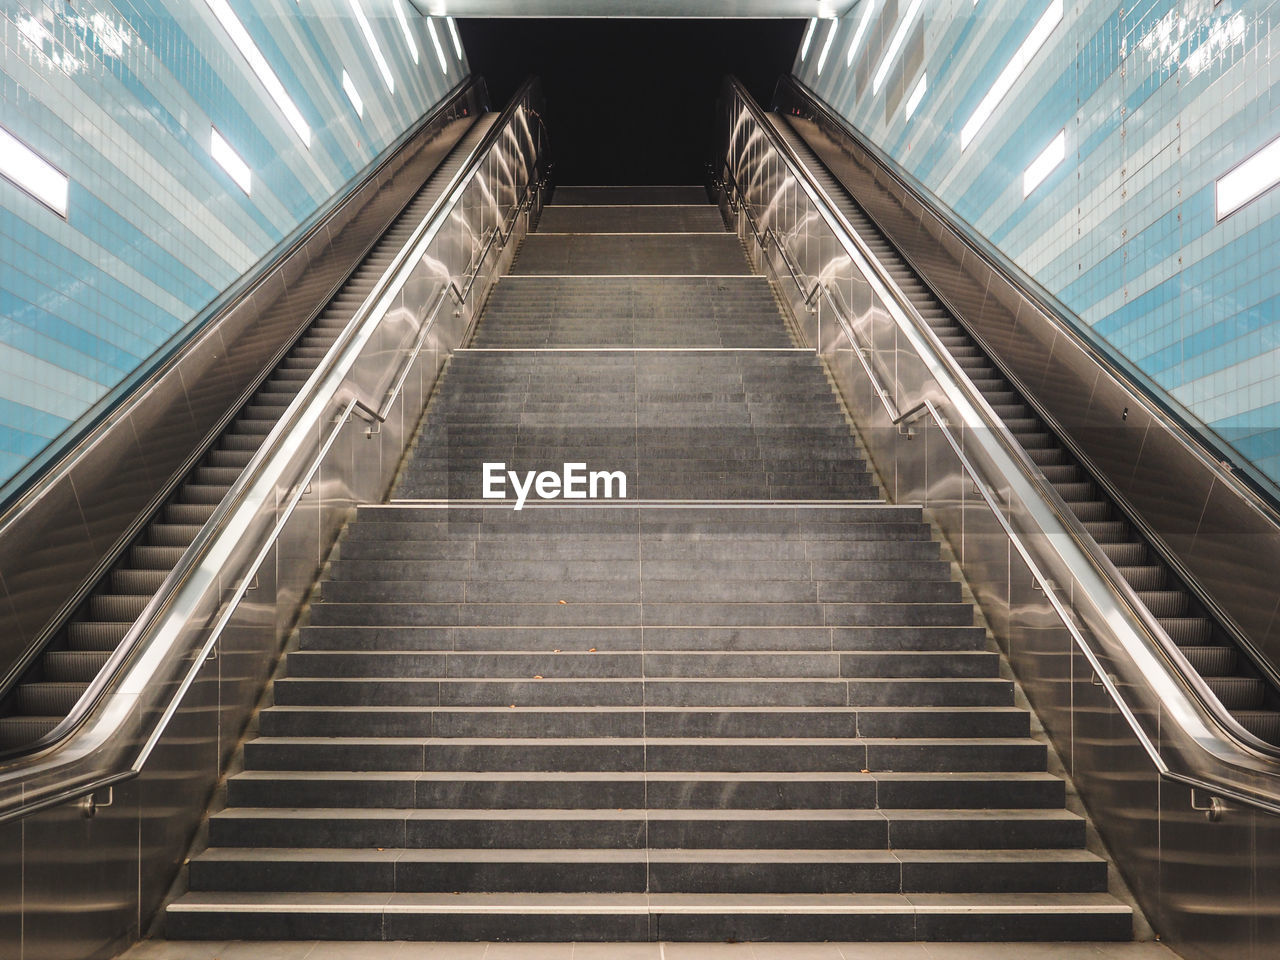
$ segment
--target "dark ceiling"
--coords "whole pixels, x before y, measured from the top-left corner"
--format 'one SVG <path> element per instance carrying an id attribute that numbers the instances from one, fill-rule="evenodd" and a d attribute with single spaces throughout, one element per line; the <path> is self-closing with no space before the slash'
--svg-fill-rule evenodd
<path id="1" fill-rule="evenodd" d="M 766 107 L 777 78 L 790 70 L 804 27 L 804 20 L 469 19 L 458 21 L 473 73 L 486 77 L 495 106 L 504 105 L 523 79 L 533 72 L 543 77 L 556 183 L 704 183 L 705 166 L 715 155 L 715 105 L 723 75 L 735 73 Z"/>

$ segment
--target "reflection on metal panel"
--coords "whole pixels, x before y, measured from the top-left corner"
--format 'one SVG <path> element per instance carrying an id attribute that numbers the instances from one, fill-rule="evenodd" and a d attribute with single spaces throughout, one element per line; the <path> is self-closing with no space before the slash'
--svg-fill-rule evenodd
<path id="1" fill-rule="evenodd" d="M 546 149 L 536 85 L 529 84 L 495 124 L 384 274 L 375 294 L 350 322 L 174 571 L 174 588 L 133 627 L 130 655 L 79 726 L 57 747 L 0 768 L 0 865 L 18 857 L 21 869 L 0 871 L 0 894 L 15 876 L 21 893 L 2 902 L 20 905 L 21 916 L 0 912 L 0 951 L 3 955 L 106 957 L 144 928 L 180 865 L 209 797 L 297 617 L 300 602 L 355 503 L 382 500 L 443 364 L 464 338 L 487 294 L 540 208 Z M 14 836 L 28 838 L 20 847 L 8 844 Z"/>
<path id="2" fill-rule="evenodd" d="M 753 253 L 774 276 L 808 341 L 827 361 L 893 501 L 923 503 L 950 541 L 989 623 L 1068 768 L 1089 812 L 1153 925 L 1168 943 L 1222 959 L 1274 953 L 1280 947 L 1274 909 L 1256 897 L 1258 887 L 1275 884 L 1253 850 L 1270 849 L 1280 828 L 1276 764 L 1229 738 L 1162 653 L 1162 642 L 1111 584 L 1051 491 L 1034 482 L 1037 471 L 940 341 L 936 340 L 866 242 L 856 235 L 742 88 L 732 83 L 725 92 L 723 201 Z"/>

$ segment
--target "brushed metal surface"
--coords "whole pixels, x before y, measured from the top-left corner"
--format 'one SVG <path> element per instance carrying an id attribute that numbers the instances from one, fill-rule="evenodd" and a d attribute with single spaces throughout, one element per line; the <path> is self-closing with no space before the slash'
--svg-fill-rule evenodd
<path id="1" fill-rule="evenodd" d="M 1063 761 L 1114 862 L 1157 934 L 1188 956 L 1230 960 L 1280 954 L 1280 889 L 1276 859 L 1280 815 L 1228 800 L 1217 822 L 1205 816 L 1214 790 L 1192 790 L 1177 776 L 1225 777 L 1262 800 L 1274 795 L 1278 772 L 1270 760 L 1229 748 L 1229 739 L 1179 691 L 1170 672 L 1107 593 L 1106 581 L 1090 575 L 1071 536 L 1002 459 L 994 422 L 965 407 L 966 397 L 946 386 L 949 367 L 931 359 L 928 342 L 911 336 L 905 312 L 896 316 L 870 275 L 849 277 L 823 255 L 812 237 L 837 228 L 817 213 L 819 198 L 780 229 L 792 193 L 781 186 L 788 163 L 781 141 L 764 151 L 766 117 L 749 109 L 740 88 L 729 88 L 723 128 L 731 132 L 724 160 L 735 203 L 728 204 L 745 241 L 764 247 L 762 260 L 801 325 L 808 323 L 799 289 L 816 277 L 831 278 L 831 312 L 819 308 L 817 344 L 893 501 L 922 503 L 951 545 L 995 637 Z M 1158 417 L 1131 402 L 1127 421 L 1114 416 L 1133 395 L 1111 391 L 1097 365 L 1084 365 L 1068 339 L 1028 321 L 1008 290 L 993 284 L 965 292 L 967 307 L 989 319 L 1024 362 L 1024 372 L 1041 390 L 1060 391 L 1076 404 L 1063 419 L 1102 434 L 1114 457 L 1140 463 L 1144 439 L 1162 432 Z M 1210 524 L 1200 516 L 1213 491 L 1193 486 L 1170 507 L 1169 529 L 1221 560 L 1228 548 L 1206 532 L 1255 530 L 1248 510 L 1233 514 L 1229 484 Z M 978 262 L 936 226 L 922 229 L 914 241 L 952 250 L 967 268 Z M 794 282 L 781 257 L 756 231 L 773 226 L 804 270 Z M 903 416 L 922 403 L 930 404 L 918 419 Z M 1141 488 L 1141 470 L 1134 469 L 1130 487 Z"/>
<path id="2" fill-rule="evenodd" d="M 906 228 L 868 191 L 868 210 L 926 276 L 957 315 L 1011 377 L 1064 432 L 1069 442 L 1115 484 L 1116 492 L 1168 547 L 1200 592 L 1222 610 L 1271 669 L 1280 671 L 1280 620 L 1274 571 L 1280 568 L 1280 510 L 1222 467 L 1214 447 L 1197 434 L 1198 424 L 1180 425 L 1160 406 L 1173 401 L 1152 398 L 1065 319 L 1032 296 L 1033 282 L 998 267 L 938 204 L 924 204 L 916 198 L 923 188 L 848 131 L 793 79 L 779 85 L 776 100 L 781 109 L 795 108 L 813 120 L 812 130 L 862 165 L 877 168 L 876 182 L 908 211 L 914 223 Z M 942 240 L 931 244 L 917 242 L 920 235 Z"/>
<path id="3" fill-rule="evenodd" d="M 76 799 L 0 824 L 0 956 L 103 958 L 113 956 L 148 927 L 182 862 L 214 789 L 276 662 L 303 600 L 339 531 L 357 503 L 380 500 L 388 488 L 438 373 L 461 342 L 527 226 L 527 216 L 514 217 L 504 245 L 489 243 L 492 228 L 508 222 L 509 208 L 518 198 L 538 207 L 542 193 L 524 188 L 545 174 L 546 135 L 539 127 L 533 136 L 498 136 L 477 171 L 460 181 L 431 224 L 424 223 L 404 261 L 398 294 L 352 324 L 352 338 L 339 340 L 339 356 L 315 374 L 316 386 L 279 435 L 255 483 L 246 478 L 242 497 L 224 522 L 243 526 L 211 544 L 187 582 L 172 597 L 124 672 L 72 736 L 43 756 L 22 758 L 0 770 L 0 787 L 9 811 L 24 797 L 56 787 L 57 778 L 136 768 L 136 777 L 115 785 L 93 818 L 85 818 Z M 382 414 L 382 421 L 355 415 L 357 400 Z M 138 758 L 148 735 L 159 735 L 144 761 Z M 465 287 L 470 293 L 461 304 L 448 290 Z M 515 115 L 522 120 L 538 103 L 531 99 Z M 176 708 L 166 723 L 157 726 L 163 710 Z M 74 497 L 61 508 L 75 510 Z"/>
<path id="4" fill-rule="evenodd" d="M 469 81 L 405 140 L 397 143 L 371 165 L 365 181 L 326 212 L 325 220 L 304 225 L 289 242 L 297 247 L 278 264 L 270 267 L 233 303 L 206 323 L 194 337 L 81 438 L 30 487 L 0 507 L 0 575 L 8 585 L 14 603 L 0 609 L 0 682 L 27 653 L 32 642 L 50 633 L 65 615 L 67 605 L 123 547 L 139 518 L 181 475 L 190 456 L 205 445 L 224 417 L 236 408 L 281 346 L 291 342 L 345 277 L 359 251 L 367 249 L 461 135 L 482 106 L 483 84 Z M 306 288 L 296 282 L 303 268 L 313 270 Z M 329 282 L 316 284 L 314 271 L 321 271 Z"/>

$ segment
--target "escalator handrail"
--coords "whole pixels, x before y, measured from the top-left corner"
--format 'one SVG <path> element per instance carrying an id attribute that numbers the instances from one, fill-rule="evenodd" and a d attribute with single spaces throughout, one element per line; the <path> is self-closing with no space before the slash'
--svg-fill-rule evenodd
<path id="1" fill-rule="evenodd" d="M 18 482 L 25 469 L 0 487 L 0 538 L 26 505 L 39 500 L 74 468 L 79 456 L 98 439 L 100 428 L 127 415 L 136 401 L 145 396 L 183 359 L 185 351 L 216 332 L 220 317 L 235 311 L 253 296 L 263 276 L 270 276 L 270 270 L 259 272 L 256 266 L 249 271 L 254 281 L 237 287 L 200 314 L 211 316 L 210 322 L 193 321 L 153 354 L 160 358 L 122 395 L 97 411 L 40 473 Z M 292 346 L 285 342 L 264 365 L 261 374 L 253 378 L 210 426 L 179 467 L 155 491 L 150 502 L 118 536 L 114 547 L 106 552 L 74 591 L 70 592 L 42 630 L 30 637 L 25 651 L 5 667 L 0 677 L 0 698 L 6 696 L 47 645 L 155 513 L 182 483 L 211 443 L 220 435 Z M 354 186 L 331 199 L 313 217 L 314 221 L 283 247 L 267 256 L 272 263 L 284 262 L 304 248 L 319 232 L 329 229 L 329 219 L 365 185 L 375 180 L 396 158 L 397 148 L 389 149 Z M 478 90 L 486 97 L 483 78 L 467 77 L 457 83 L 433 112 L 399 138 L 398 145 L 406 144 L 435 118 L 449 114 Z M 345 275 L 324 297 L 326 303 L 346 281 Z M 0 751 L 0 763 L 6 754 Z"/>
<path id="2" fill-rule="evenodd" d="M 829 107 L 798 78 L 788 75 L 779 82 L 792 86 L 814 111 L 877 159 L 885 173 L 914 200 L 933 211 L 953 235 L 1026 298 L 1055 319 L 1057 327 L 1085 353 L 1125 387 L 1154 414 L 1174 428 L 1174 437 L 1225 485 L 1229 487 L 1280 528 L 1280 487 L 1254 467 L 1248 458 L 1125 359 L 1047 291 L 1039 287 L 1020 267 L 968 225 Z"/>
<path id="3" fill-rule="evenodd" d="M 251 486 L 263 474 L 268 463 L 286 461 L 295 451 L 282 449 L 282 441 L 298 424 L 309 407 L 340 389 L 368 334 L 381 323 L 389 302 L 434 237 L 446 223 L 457 200 L 521 108 L 534 103 L 539 89 L 537 78 L 528 78 L 453 176 L 315 370 L 306 381 L 165 580 L 67 717 L 45 737 L 24 749 L 21 757 L 11 758 L 8 771 L 0 766 L 0 781 L 22 776 L 23 768 L 33 761 L 47 761 L 58 748 L 66 745 L 128 663 L 135 661 L 146 640 L 162 632 L 175 595 L 196 573 Z M 8 803 L 0 797 L 0 822 L 79 796 L 101 785 L 135 776 L 184 692 L 186 684 L 175 692 L 137 762 L 128 770 L 110 771 L 90 781 L 69 782 L 29 802 Z M 537 179 L 541 138 L 529 146 L 535 155 L 526 158 L 526 184 Z M 345 416 L 351 414 L 358 397 L 348 402 Z M 192 670 L 198 669 L 203 657 L 195 657 Z M 444 300 L 437 300 L 434 317 Z M 526 189 L 524 199 L 534 195 Z"/>
<path id="4" fill-rule="evenodd" d="M 923 340 L 955 389 L 979 418 L 965 427 L 984 430 L 997 439 L 1028 482 L 1045 503 L 1100 576 L 1139 623 L 1181 686 L 1213 721 L 1208 727 L 1231 751 L 1271 762 L 1280 755 L 1280 749 L 1253 736 L 1229 715 L 1198 674 L 1072 512 L 972 383 L 872 252 L 829 200 L 750 94 L 735 78 L 728 78 L 729 90 L 741 100 L 773 148 L 780 154 L 855 263 L 864 260 L 888 295 L 881 297 L 898 326 Z M 1273 812 L 1280 812 L 1280 789 L 1262 793 L 1252 784 L 1225 784 L 1190 773 L 1160 770 L 1162 774 Z M 1140 739 L 1149 744 L 1149 740 L 1120 691 L 1111 685 L 1107 690 Z M 748 205 L 727 164 L 723 169 L 745 210 Z M 758 222 L 750 215 L 753 230 L 760 236 Z M 1020 554 L 1025 548 L 1022 537 L 1016 534 Z M 878 393 L 884 389 L 876 377 L 872 382 Z M 856 351 L 861 346 L 855 338 L 850 344 Z M 1073 632 L 1079 643 L 1085 639 Z"/>
<path id="5" fill-rule="evenodd" d="M 1163 627 L 1116 568 L 1053 486 L 971 381 L 879 260 L 812 178 L 801 160 L 767 120 L 757 116 L 773 145 L 803 175 L 802 181 L 820 209 L 826 208 L 838 221 L 842 231 L 852 239 L 917 331 L 927 342 L 973 407 L 986 422 L 982 426 L 996 437 L 1055 515 L 1057 520 L 1080 546 L 1113 592 L 1119 595 L 1132 615 L 1140 621 L 1156 645 L 1202 706 L 1227 733 L 1243 747 L 1273 759 L 1280 759 L 1280 747 L 1267 743 L 1249 732 L 1226 710 Z M 781 244 L 775 230 L 771 231 L 775 244 Z M 760 110 L 753 101 L 750 106 Z"/>
<path id="6" fill-rule="evenodd" d="M 1053 321 L 1053 329 L 1067 336 L 1088 358 L 1119 383 L 1143 410 L 1168 429 L 1171 438 L 1228 489 L 1240 496 L 1275 533 L 1280 533 L 1280 503 L 1274 500 L 1269 480 L 1255 471 L 1245 480 L 1220 450 L 1212 449 L 1215 439 L 1247 466 L 1249 462 L 1215 432 L 1163 393 L 1115 353 L 1069 312 L 984 239 L 939 202 L 892 161 L 834 114 L 800 81 L 791 76 L 797 94 L 828 123 L 852 138 L 913 200 L 936 214 L 940 223 L 990 268 L 1011 284 L 1019 296 Z M 1257 648 L 1256 644 L 1160 535 L 1104 472 L 1093 467 L 1091 458 L 1015 374 L 1008 371 L 998 354 L 987 348 L 990 358 L 1078 459 L 1090 468 L 1094 480 L 1124 511 L 1130 520 L 1143 534 L 1190 591 L 1272 685 L 1280 688 L 1280 670 Z M 936 289 L 933 294 L 956 316 L 963 315 Z M 870 209 L 861 212 L 887 235 Z M 915 262 L 909 251 L 898 252 L 915 269 Z M 970 331 L 975 340 L 986 347 L 984 339 Z"/>

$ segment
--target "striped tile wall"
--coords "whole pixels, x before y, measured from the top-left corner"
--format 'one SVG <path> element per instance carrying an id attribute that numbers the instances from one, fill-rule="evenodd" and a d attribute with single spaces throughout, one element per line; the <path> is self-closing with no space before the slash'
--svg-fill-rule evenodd
<path id="1" fill-rule="evenodd" d="M 0 176 L 0 483 L 21 469 L 108 392 L 125 382 L 141 363 L 346 184 L 466 74 L 468 66 L 446 20 L 423 18 L 407 0 L 84 0 L 41 3 L 0 0 L 0 125 L 69 178 L 66 219 Z M 214 12 L 224 7 L 233 11 L 311 133 L 306 144 Z M 249 169 L 251 191 L 247 195 L 210 153 L 214 127 Z M 389 85 L 359 23 L 355 8 L 361 9 L 386 65 Z M 344 70 L 364 111 L 360 116 L 343 85 Z"/>
<path id="2" fill-rule="evenodd" d="M 1216 215 L 1215 182 L 1280 134 L 1280 3 L 1257 0 L 975 0 L 857 0 L 838 20 L 817 22 L 805 57 L 796 57 L 795 74 L 1170 395 L 1272 479 L 1280 480 L 1280 192 L 1272 189 L 1223 219 Z M 1062 15 L 964 150 L 962 130 L 1043 17 L 1055 21 L 1055 3 Z M 1065 158 L 1025 197 L 1023 176 L 1060 131 L 1065 131 Z M 909 17 L 877 93 L 874 79 Z M 910 117 L 905 109 L 923 76 L 924 91 Z M 865 15 L 867 24 L 851 57 L 848 51 Z M 829 34 L 832 41 L 820 73 L 817 65 Z"/>

